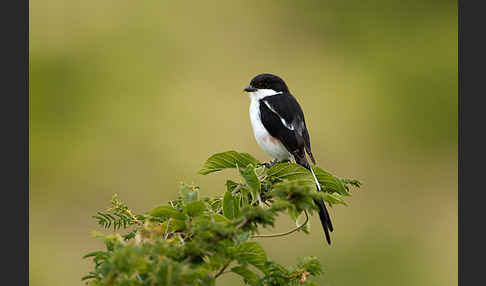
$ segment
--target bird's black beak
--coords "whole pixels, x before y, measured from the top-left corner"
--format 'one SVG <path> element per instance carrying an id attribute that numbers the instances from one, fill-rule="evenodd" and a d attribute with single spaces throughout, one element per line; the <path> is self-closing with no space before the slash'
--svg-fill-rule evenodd
<path id="1" fill-rule="evenodd" d="M 250 85 L 248 85 L 245 89 L 244 87 L 244 91 L 247 92 L 253 92 L 258 90 Z"/>

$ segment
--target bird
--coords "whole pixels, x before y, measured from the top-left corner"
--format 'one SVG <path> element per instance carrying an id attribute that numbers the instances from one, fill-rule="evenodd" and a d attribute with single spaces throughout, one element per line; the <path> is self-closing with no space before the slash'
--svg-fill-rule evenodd
<path id="1" fill-rule="evenodd" d="M 249 114 L 254 136 L 260 148 L 273 159 L 270 163 L 265 163 L 265 166 L 270 167 L 276 163 L 282 161 L 291 160 L 310 171 L 316 183 L 317 191 L 322 191 L 321 187 L 313 170 L 307 159 L 306 152 L 312 163 L 315 164 L 315 159 L 311 150 L 310 138 L 306 125 L 303 111 L 296 99 L 289 90 L 287 85 L 283 79 L 276 75 L 267 73 L 263 73 L 252 78 L 249 85 L 243 89 L 250 96 L 250 103 Z M 330 232 L 333 232 L 333 226 L 328 212 L 326 208 L 324 200 L 320 199 L 314 201 L 318 208 L 318 213 L 325 235 L 327 243 L 331 244 Z"/>

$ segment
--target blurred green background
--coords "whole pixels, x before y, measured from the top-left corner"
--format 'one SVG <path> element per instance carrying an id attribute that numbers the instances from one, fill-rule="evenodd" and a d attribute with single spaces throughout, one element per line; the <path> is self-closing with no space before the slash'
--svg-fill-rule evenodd
<path id="1" fill-rule="evenodd" d="M 200 185 L 204 196 L 222 193 L 225 177 L 236 177 L 235 172 L 227 171 L 207 177 L 195 174 L 211 154 L 232 149 L 252 154 L 261 160 L 269 160 L 254 140 L 248 115 L 249 98 L 241 91 L 256 74 L 267 72 L 279 75 L 285 80 L 305 111 L 313 148 L 319 166 L 341 177 L 360 178 L 365 185 L 348 200 L 350 206 L 336 206 L 330 211 L 335 227 L 332 247 L 326 245 L 317 217 L 312 217 L 312 234 L 299 233 L 284 239 L 263 240 L 269 256 L 284 264 L 293 265 L 298 256 L 317 255 L 325 268 L 318 285 L 457 285 L 457 14 L 455 1 L 360 1 L 356 0 L 312 1 L 76 1 L 43 0 L 31 2 L 30 45 L 30 281 L 33 286 L 83 285 L 80 279 L 92 266 L 91 261 L 80 259 L 85 253 L 102 248 L 102 242 L 91 237 L 91 231 L 101 230 L 91 216 L 108 206 L 113 192 L 139 213 L 176 197 L 180 181 Z M 275 231 L 286 230 L 293 224 L 288 218 L 281 218 Z M 236 277 L 227 274 L 218 285 L 234 285 Z"/>

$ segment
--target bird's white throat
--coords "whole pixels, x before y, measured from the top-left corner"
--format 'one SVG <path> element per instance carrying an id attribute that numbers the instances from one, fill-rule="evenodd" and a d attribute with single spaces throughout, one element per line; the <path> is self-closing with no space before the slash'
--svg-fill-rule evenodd
<path id="1" fill-rule="evenodd" d="M 282 94 L 282 92 L 278 92 L 272 89 L 258 89 L 257 91 L 251 92 L 248 93 L 252 101 L 255 100 L 259 100 L 265 98 L 265 97 L 280 94 Z"/>

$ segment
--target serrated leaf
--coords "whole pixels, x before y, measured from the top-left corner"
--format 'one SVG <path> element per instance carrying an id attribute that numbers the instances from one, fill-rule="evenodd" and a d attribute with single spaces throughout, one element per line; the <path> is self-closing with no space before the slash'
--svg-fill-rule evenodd
<path id="1" fill-rule="evenodd" d="M 238 170 L 241 176 L 250 189 L 252 196 L 253 200 L 257 200 L 260 196 L 261 188 L 261 184 L 257 176 L 256 175 L 254 166 L 250 164 L 245 168 L 239 168 L 238 166 Z"/>
<path id="2" fill-rule="evenodd" d="M 253 286 L 257 286 L 260 279 L 260 277 L 255 273 L 244 266 L 237 266 L 232 268 L 231 267 L 231 271 L 241 276 L 244 280 L 244 282 L 248 284 Z"/>
<path id="3" fill-rule="evenodd" d="M 264 272 L 265 268 L 265 264 L 267 260 L 266 254 L 263 248 L 256 242 L 245 242 L 237 245 L 237 259 L 244 262 L 251 264 L 263 272 Z"/>
<path id="4" fill-rule="evenodd" d="M 234 199 L 231 191 L 226 191 L 223 198 L 223 215 L 227 218 L 231 220 L 235 218 L 236 217 Z"/>
<path id="5" fill-rule="evenodd" d="M 342 196 L 338 193 L 330 193 L 326 192 L 324 193 L 323 194 L 323 199 L 330 204 L 340 204 L 347 205 Z"/>
<path id="6" fill-rule="evenodd" d="M 268 170 L 267 174 L 272 177 L 277 178 L 281 180 L 287 179 L 288 180 L 305 180 L 310 182 L 314 182 L 313 176 L 308 170 L 301 166 L 297 164 L 288 162 L 278 163 L 273 166 Z M 312 168 L 320 184 L 325 191 L 330 192 L 336 192 L 344 196 L 348 196 L 349 194 L 341 180 L 337 178 L 330 173 L 317 166 L 313 166 Z"/>
<path id="7" fill-rule="evenodd" d="M 198 216 L 201 214 L 207 209 L 207 205 L 202 201 L 192 201 L 185 206 L 185 210 L 187 214 L 188 215 L 192 217 Z"/>
<path id="8" fill-rule="evenodd" d="M 219 153 L 213 155 L 207 159 L 202 168 L 197 173 L 204 175 L 214 172 L 222 170 L 228 168 L 236 168 L 237 164 L 239 166 L 245 167 L 251 164 L 256 165 L 260 162 L 247 153 L 241 153 L 234 151 L 229 151 L 225 152 Z"/>
<path id="9" fill-rule="evenodd" d="M 283 163 L 278 163 L 273 166 L 267 171 L 267 175 L 282 180 L 286 179 L 289 180 L 309 180 L 310 182 L 314 182 L 312 174 L 308 170 L 301 166 L 297 164 L 288 162 L 281 162 Z"/>
<path id="10" fill-rule="evenodd" d="M 150 214 L 151 216 L 158 217 L 163 219 L 172 218 L 181 220 L 185 220 L 186 219 L 186 215 L 180 212 L 169 206 L 165 205 L 161 205 L 152 210 Z"/>
<path id="11" fill-rule="evenodd" d="M 337 178 L 333 176 L 333 175 L 317 166 L 313 166 L 312 168 L 319 182 L 325 191 L 330 192 L 330 193 L 335 192 L 339 193 L 341 195 L 345 196 L 349 196 L 349 194 L 342 182 Z"/>
<path id="12" fill-rule="evenodd" d="M 185 185 L 183 185 L 180 190 L 179 192 L 181 197 L 184 204 L 188 204 L 187 203 L 199 200 L 199 190 L 193 186 Z"/>

